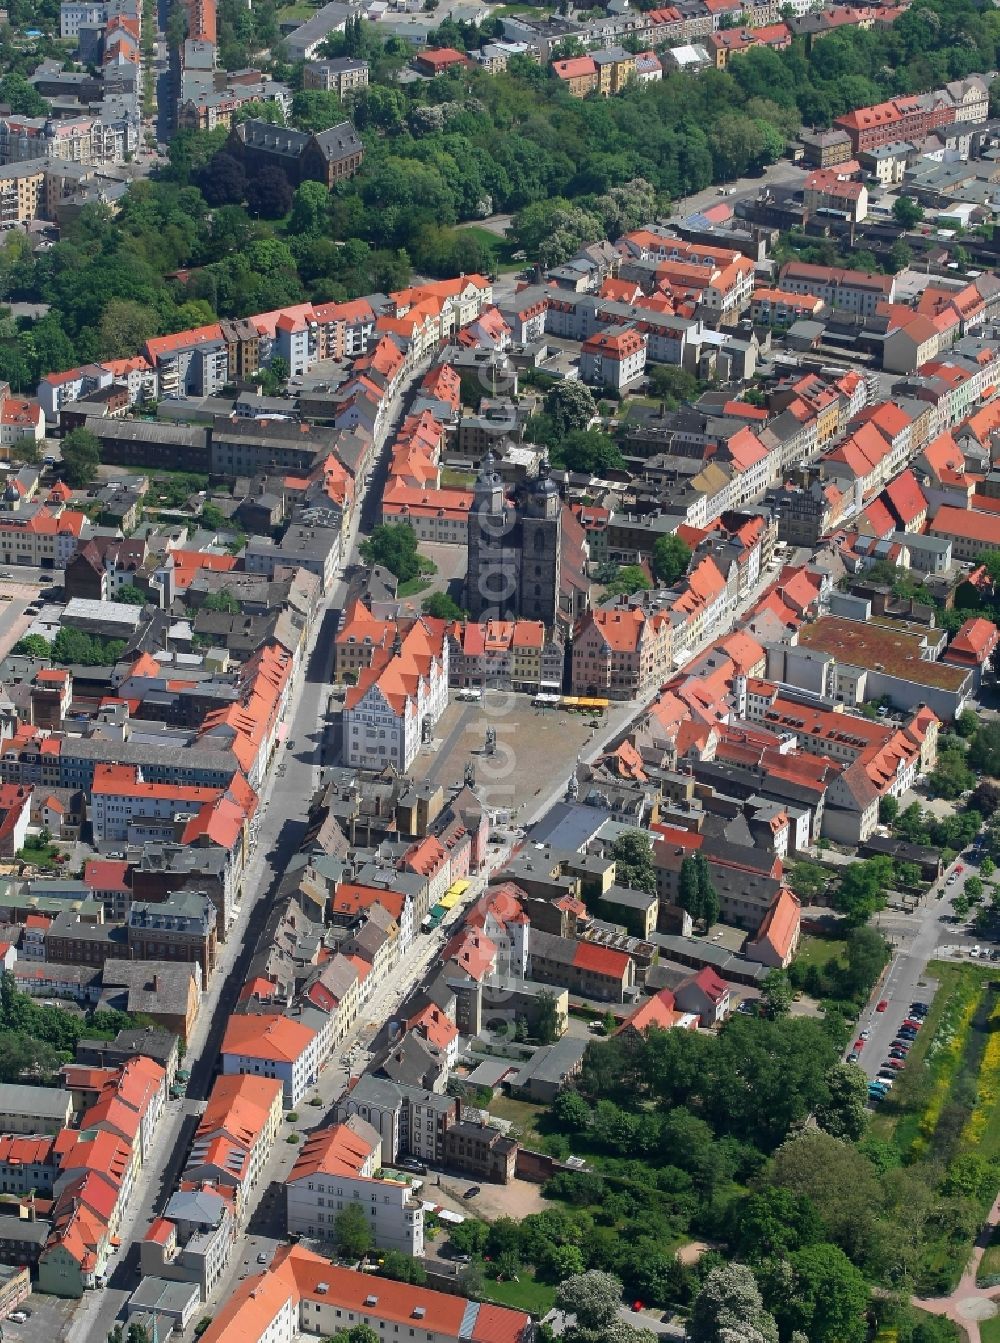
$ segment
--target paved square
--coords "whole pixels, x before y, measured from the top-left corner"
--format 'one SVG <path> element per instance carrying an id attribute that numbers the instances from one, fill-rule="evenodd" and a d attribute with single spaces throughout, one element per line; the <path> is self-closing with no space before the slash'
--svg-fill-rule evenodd
<path id="1" fill-rule="evenodd" d="M 594 736 L 589 717 L 561 710 L 533 708 L 530 695 L 488 689 L 480 703 L 466 703 L 453 700 L 437 725 L 434 745 L 422 748 L 410 772 L 416 779 L 428 779 L 445 787 L 462 783 L 468 763 L 474 766 L 477 790 L 489 807 L 533 810 L 532 803 L 554 785 L 568 779 L 578 755 L 590 745 Z M 486 728 L 496 731 L 496 751 L 491 757 L 485 753 Z"/>

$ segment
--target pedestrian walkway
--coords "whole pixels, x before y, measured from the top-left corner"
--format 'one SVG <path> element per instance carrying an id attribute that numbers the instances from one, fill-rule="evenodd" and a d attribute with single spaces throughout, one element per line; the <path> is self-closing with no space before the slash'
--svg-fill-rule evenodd
<path id="1" fill-rule="evenodd" d="M 969 1263 L 958 1285 L 948 1297 L 927 1299 L 912 1297 L 913 1304 L 923 1310 L 949 1319 L 963 1331 L 969 1343 L 981 1343 L 979 1323 L 1000 1313 L 1000 1285 L 986 1288 L 976 1286 L 978 1269 L 994 1229 L 1000 1222 L 1000 1196 L 999 1194 L 978 1237 Z"/>

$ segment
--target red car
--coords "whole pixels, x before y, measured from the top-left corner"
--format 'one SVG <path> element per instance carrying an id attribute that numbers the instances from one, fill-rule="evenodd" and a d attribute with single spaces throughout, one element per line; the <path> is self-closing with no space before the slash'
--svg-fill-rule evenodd
<path id="1" fill-rule="evenodd" d="M 918 1019 L 912 1018 L 907 1018 L 903 1023 L 903 1027 L 919 1030 L 923 1023 Z"/>
<path id="2" fill-rule="evenodd" d="M 884 1013 L 888 1007 L 888 1000 L 882 1000 L 877 1004 L 876 1011 L 880 1013 Z"/>
<path id="3" fill-rule="evenodd" d="M 890 1058 L 885 1061 L 885 1066 L 898 1071 L 904 1069 L 904 1062 L 898 1059 Z"/>
<path id="4" fill-rule="evenodd" d="M 865 1045 L 865 1041 L 860 1038 L 856 1040 L 854 1047 L 855 1051 L 860 1053 L 863 1049 Z"/>
<path id="5" fill-rule="evenodd" d="M 959 863 L 955 865 L 954 872 L 959 875 L 964 871 L 963 865 Z"/>

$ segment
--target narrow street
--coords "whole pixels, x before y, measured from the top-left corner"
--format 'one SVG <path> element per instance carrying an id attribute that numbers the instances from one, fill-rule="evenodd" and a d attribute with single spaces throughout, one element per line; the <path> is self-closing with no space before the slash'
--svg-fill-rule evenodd
<path id="1" fill-rule="evenodd" d="M 275 756 L 261 792 L 262 817 L 257 846 L 244 882 L 244 902 L 221 950 L 213 980 L 204 994 L 198 1019 L 183 1059 L 191 1074 L 187 1100 L 168 1103 L 149 1160 L 140 1173 L 119 1234 L 123 1246 L 109 1268 L 109 1287 L 86 1294 L 67 1334 L 68 1343 L 104 1343 L 128 1296 L 138 1283 L 138 1243 L 173 1189 L 213 1079 L 226 1023 L 236 1003 L 258 938 L 266 920 L 270 900 L 304 834 L 308 806 L 319 776 L 317 745 L 322 741 L 337 619 L 348 593 L 348 584 L 341 579 L 325 597 L 291 692 L 287 742 Z M 397 393 L 379 445 L 379 463 L 369 496 L 356 507 L 341 564 L 341 573 L 357 562 L 359 545 L 377 509 L 372 509 L 372 495 L 380 497 L 385 451 L 403 418 L 403 403 L 425 369 L 422 363 L 406 380 Z M 279 781 L 277 764 L 284 763 L 285 772 Z"/>

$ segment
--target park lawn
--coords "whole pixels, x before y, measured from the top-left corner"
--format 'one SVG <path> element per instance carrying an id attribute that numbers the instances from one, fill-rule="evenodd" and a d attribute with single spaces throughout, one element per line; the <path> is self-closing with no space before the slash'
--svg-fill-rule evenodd
<path id="1" fill-rule="evenodd" d="M 520 1130 L 524 1144 L 535 1145 L 540 1141 L 538 1121 L 548 1114 L 547 1106 L 503 1096 L 489 1103 L 490 1114 L 513 1124 Z"/>
<path id="2" fill-rule="evenodd" d="M 985 1320 L 979 1322 L 979 1334 L 981 1343 L 1000 1343 L 1000 1316 L 994 1316 L 993 1318 Z"/>
<path id="3" fill-rule="evenodd" d="M 441 488 L 470 489 L 476 480 L 475 473 L 458 470 L 454 468 L 446 467 L 441 469 L 440 478 Z"/>
<path id="4" fill-rule="evenodd" d="M 522 1269 L 518 1275 L 519 1281 L 505 1281 L 501 1282 L 487 1280 L 485 1288 L 485 1297 L 494 1303 L 529 1312 L 538 1317 L 545 1315 L 554 1305 L 556 1293 L 555 1287 L 537 1282 L 527 1269 Z"/>
<path id="5" fill-rule="evenodd" d="M 413 596 L 427 589 L 430 585 L 430 579 L 418 576 L 399 584 L 397 590 L 397 596 L 401 598 Z"/>
<path id="6" fill-rule="evenodd" d="M 495 259 L 496 270 L 500 273 L 508 273 L 517 271 L 525 265 L 525 261 L 514 261 L 512 254 L 517 248 L 515 243 L 481 226 L 471 224 L 460 226 L 462 232 L 473 235 L 481 244 L 490 248 Z"/>
<path id="7" fill-rule="evenodd" d="M 625 418 L 631 418 L 631 412 L 635 410 L 646 409 L 659 410 L 661 403 L 660 399 L 647 395 L 636 394 L 629 396 L 623 407 L 626 413 Z"/>
<path id="8" fill-rule="evenodd" d="M 303 22 L 307 20 L 316 12 L 313 6 L 306 3 L 286 5 L 277 11 L 276 17 L 277 23 L 297 21 Z"/>
<path id="9" fill-rule="evenodd" d="M 59 850 L 52 844 L 42 846 L 38 842 L 37 837 L 28 837 L 23 848 L 17 852 L 17 858 L 24 862 L 29 863 L 41 869 L 55 869 L 58 865 L 56 861 Z"/>
<path id="10" fill-rule="evenodd" d="M 810 934 L 802 935 L 796 958 L 797 962 L 806 967 L 814 965 L 822 969 L 831 962 L 836 961 L 842 963 L 846 963 L 846 940 L 820 937 Z"/>

